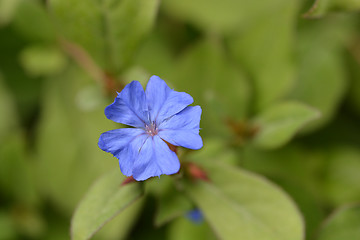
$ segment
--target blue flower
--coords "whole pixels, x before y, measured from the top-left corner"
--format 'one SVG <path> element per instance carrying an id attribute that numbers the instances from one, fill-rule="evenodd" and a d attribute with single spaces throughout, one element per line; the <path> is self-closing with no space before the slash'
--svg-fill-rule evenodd
<path id="1" fill-rule="evenodd" d="M 194 223 L 199 224 L 203 222 L 204 221 L 204 217 L 202 213 L 199 209 L 195 209 L 193 210 L 192 210 L 188 212 L 187 211 L 186 217 L 192 221 Z"/>
<path id="2" fill-rule="evenodd" d="M 178 172 L 180 167 L 180 163 L 175 152 L 171 151 L 166 142 L 176 146 L 180 146 L 192 149 L 199 149 L 203 146 L 202 139 L 199 134 L 199 126 L 202 109 L 198 106 L 187 106 L 193 102 L 193 98 L 189 94 L 182 92 L 177 92 L 169 88 L 165 82 L 157 76 L 152 76 L 147 85 L 145 93 L 139 81 L 133 81 L 124 88 L 118 95 L 113 103 L 105 108 L 105 114 L 107 118 L 116 122 L 128 125 L 135 128 L 126 128 L 111 130 L 100 135 L 98 145 L 102 150 L 110 153 L 119 159 L 120 168 L 123 174 L 127 176 L 132 176 L 139 181 L 145 180 L 151 177 L 163 174 L 171 175 Z"/>

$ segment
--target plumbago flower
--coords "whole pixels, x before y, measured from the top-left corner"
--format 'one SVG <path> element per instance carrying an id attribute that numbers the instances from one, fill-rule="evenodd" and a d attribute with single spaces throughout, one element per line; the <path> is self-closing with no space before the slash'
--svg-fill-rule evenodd
<path id="1" fill-rule="evenodd" d="M 199 126 L 202 109 L 198 106 L 187 106 L 193 102 L 193 98 L 189 94 L 182 92 L 177 92 L 169 88 L 165 82 L 157 76 L 152 76 L 147 85 L 145 93 L 139 81 L 133 81 L 124 88 L 118 95 L 113 103 L 105 108 L 105 114 L 107 118 L 116 122 L 128 125 L 135 128 L 125 128 L 113 130 L 101 134 L 98 145 L 101 149 L 114 155 L 119 161 L 120 168 L 123 174 L 127 176 L 133 176 L 134 180 L 142 181 L 154 176 L 159 176 L 162 174 L 170 175 L 178 172 L 180 167 L 179 161 L 175 152 L 171 151 L 166 142 L 176 146 L 180 146 L 192 149 L 200 149 L 203 145 L 202 139 L 199 134 Z"/>

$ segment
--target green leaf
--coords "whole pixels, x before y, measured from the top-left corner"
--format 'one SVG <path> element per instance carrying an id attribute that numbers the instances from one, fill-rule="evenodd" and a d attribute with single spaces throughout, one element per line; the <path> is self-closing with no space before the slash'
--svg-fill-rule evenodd
<path id="1" fill-rule="evenodd" d="M 255 19 L 263 16 L 266 12 L 275 10 L 287 1 L 277 0 L 269 2 L 262 2 L 260 5 L 258 2 L 243 0 L 231 0 L 217 1 L 199 0 L 195 1 L 187 0 L 180 1 L 174 0 L 163 0 L 163 6 L 170 16 L 174 16 L 186 22 L 189 22 L 209 32 L 216 31 L 222 33 L 229 33 L 242 27 Z"/>
<path id="2" fill-rule="evenodd" d="M 34 115 L 38 108 L 38 104 L 42 81 L 40 79 L 28 76 L 20 65 L 19 54 L 24 47 L 26 42 L 14 29 L 13 24 L 11 26 L 0 29 L 0 37 L 1 41 L 0 48 L 0 60 L 1 72 L 3 75 L 7 86 L 16 100 L 16 108 L 12 108 L 18 113 L 22 123 L 30 123 Z"/>
<path id="3" fill-rule="evenodd" d="M 346 92 L 347 82 L 346 73 L 344 67 L 343 56 L 344 46 L 350 38 L 352 33 L 351 28 L 352 23 L 351 19 L 343 18 L 331 18 L 311 24 L 305 24 L 300 28 L 298 44 L 296 45 L 297 49 L 297 58 L 299 62 L 298 79 L 290 96 L 291 98 L 305 103 L 321 111 L 322 117 L 307 126 L 305 130 L 308 131 L 316 129 L 329 122 L 335 115 L 341 101 Z"/>
<path id="4" fill-rule="evenodd" d="M 14 223 L 12 219 L 10 214 L 1 210 L 0 211 L 0 239 L 16 239 L 17 235 L 16 228 Z"/>
<path id="5" fill-rule="evenodd" d="M 20 128 L 17 115 L 15 109 L 15 104 L 12 95 L 8 92 L 0 72 L 0 116 L 7 116 L 0 119 L 0 190 L 7 195 L 19 202 L 29 204 L 34 204 L 37 200 L 36 190 L 31 168 L 29 153 L 28 153 L 24 134 Z"/>
<path id="6" fill-rule="evenodd" d="M 348 95 L 351 104 L 360 116 L 360 67 L 360 63 L 356 61 L 356 60 L 353 56 L 348 59 L 348 64 L 351 76 L 352 81 L 350 86 L 349 87 L 349 97 Z"/>
<path id="7" fill-rule="evenodd" d="M 0 74 L 0 116 L 5 116 L 7 117 L 0 118 L 0 144 L 2 144 L 5 137 L 7 135 L 17 126 L 17 117 L 14 110 L 15 105 L 12 97 L 8 91 L 3 80 L 1 73 Z"/>
<path id="8" fill-rule="evenodd" d="M 327 192 L 328 197 L 331 203 L 337 206 L 344 204 L 355 202 L 360 202 L 360 185 L 359 187 L 360 178 L 359 174 L 360 168 L 360 152 L 358 149 L 349 147 L 340 147 L 338 148 L 329 150 L 330 152 L 328 162 L 328 166 L 326 170 L 325 179 L 325 188 Z"/>
<path id="9" fill-rule="evenodd" d="M 283 103 L 277 104 L 267 109 L 254 119 L 254 123 L 259 129 L 254 139 L 254 143 L 259 147 L 268 149 L 271 148 L 276 148 L 281 146 L 285 144 L 304 126 L 309 122 L 319 117 L 320 115 L 318 111 L 303 104 L 296 102 L 285 102 Z"/>
<path id="10" fill-rule="evenodd" d="M 168 197 L 164 197 L 160 199 L 156 216 L 155 221 L 156 226 L 161 226 L 180 216 L 184 216 L 186 212 L 190 210 L 192 206 L 192 204 L 184 195 L 184 193 L 182 193 L 175 191 L 170 191 L 168 195 Z"/>
<path id="11" fill-rule="evenodd" d="M 167 39 L 167 35 L 166 35 L 157 28 L 156 28 L 144 42 L 137 52 L 135 59 L 135 63 L 141 66 L 146 69 L 150 73 L 155 73 L 162 78 L 171 80 L 170 76 L 175 64 L 175 58 L 172 47 Z M 154 61 L 154 56 L 156 56 L 156 61 Z"/>
<path id="12" fill-rule="evenodd" d="M 12 19 L 15 13 L 17 7 L 20 1 L 21 0 L 0 0 L 0 27 L 9 23 Z"/>
<path id="13" fill-rule="evenodd" d="M 297 13 L 299 4 L 299 1 L 283 1 L 282 5 L 275 8 L 269 8 L 262 17 L 257 19 L 244 29 L 233 33 L 228 40 L 231 54 L 235 57 L 237 64 L 248 72 L 251 78 L 255 96 L 253 106 L 256 113 L 283 97 L 290 91 L 295 79 L 294 75 L 293 52 L 294 31 L 296 22 L 298 17 Z M 267 5 L 262 3 L 257 5 Z"/>
<path id="14" fill-rule="evenodd" d="M 37 195 L 33 171 L 31 163 L 30 154 L 26 150 L 25 138 L 22 132 L 18 130 L 13 130 L 10 135 L 6 136 L 0 146 L 0 190 L 8 196 L 14 199 L 18 202 L 30 205 L 37 203 Z"/>
<path id="15" fill-rule="evenodd" d="M 140 183 L 131 183 L 123 186 L 121 185 L 125 178 L 117 169 L 106 174 L 95 183 L 86 194 L 79 204 L 73 216 L 71 224 L 71 236 L 73 240 L 90 239 L 92 235 L 98 231 L 104 224 L 123 211 L 138 199 L 139 199 L 142 194 L 142 189 Z"/>
<path id="16" fill-rule="evenodd" d="M 155 217 L 155 225 L 159 227 L 169 222 L 175 218 L 180 216 L 184 216 L 186 212 L 190 210 L 193 205 L 190 201 L 184 194 L 184 192 L 180 192 L 176 183 L 172 177 L 168 176 L 163 176 L 159 179 L 152 179 L 150 184 L 152 185 L 151 188 L 157 188 L 158 192 L 154 194 L 157 199 L 157 211 Z"/>
<path id="17" fill-rule="evenodd" d="M 141 212 L 143 206 L 146 199 L 143 198 L 135 202 L 122 211 L 118 216 L 114 217 L 111 221 L 106 223 L 91 239 L 94 240 L 99 239 L 97 240 L 110 239 L 125 239 L 131 231 L 134 224 L 138 218 Z"/>
<path id="18" fill-rule="evenodd" d="M 315 179 L 320 182 L 315 176 L 311 175 L 309 180 L 304 183 L 294 183 L 291 178 L 287 179 L 288 178 L 281 179 L 271 178 L 271 180 L 281 187 L 294 201 L 298 207 L 300 211 L 303 216 L 305 225 L 306 233 L 306 239 L 310 238 L 318 231 L 318 227 L 322 222 L 325 216 L 325 211 L 323 208 L 321 200 L 317 199 L 317 195 L 321 195 L 320 191 L 314 193 L 307 189 L 307 184 L 311 184 L 310 181 Z M 318 186 L 314 186 L 312 188 L 319 191 Z M 314 185 L 319 185 L 316 181 Z M 305 167 L 308 168 L 308 166 Z"/>
<path id="19" fill-rule="evenodd" d="M 360 228 L 359 230 L 360 222 L 360 206 L 356 205 L 357 206 L 350 206 L 344 207 L 336 211 L 325 223 L 321 229 L 316 240 L 346 240 L 344 239 L 351 240 L 360 239 Z"/>
<path id="20" fill-rule="evenodd" d="M 207 134 L 214 133 L 223 135 L 228 130 L 225 123 L 227 119 L 231 118 L 236 120 L 245 118 L 247 114 L 250 91 L 247 80 L 241 71 L 235 67 L 227 57 L 225 50 L 220 41 L 213 39 L 204 39 L 190 48 L 179 58 L 179 62 L 176 65 L 174 71 L 169 80 L 173 81 L 177 91 L 186 91 L 193 96 L 195 100 L 195 104 L 199 104 L 203 109 L 201 125 L 203 136 Z"/>
<path id="21" fill-rule="evenodd" d="M 192 162 L 201 164 L 205 162 L 209 161 L 209 159 L 215 159 L 218 161 L 232 165 L 237 166 L 239 163 L 238 155 L 235 149 L 229 147 L 228 143 L 221 138 L 203 138 L 204 147 L 200 150 L 202 151 L 198 151 L 190 152 L 192 153 L 184 158 L 189 158 Z"/>
<path id="22" fill-rule="evenodd" d="M 316 149 L 309 149 L 297 143 L 290 143 L 279 149 L 261 150 L 250 145 L 245 148 L 243 152 L 243 157 L 242 166 L 247 169 L 268 177 L 271 179 L 275 179 L 279 182 L 283 181 L 284 183 L 288 182 L 288 184 L 294 184 L 304 189 L 304 191 L 309 192 L 315 199 L 322 200 L 324 195 L 323 175 L 328 161 L 328 152 Z"/>
<path id="23" fill-rule="evenodd" d="M 48 75 L 57 73 L 65 68 L 66 62 L 66 58 L 62 52 L 58 48 L 52 47 L 48 47 L 40 45 L 34 45 L 24 49 L 21 53 L 20 60 L 25 70 L 31 75 L 35 76 Z"/>
<path id="24" fill-rule="evenodd" d="M 311 149 L 297 142 L 288 144 L 281 148 L 273 150 L 261 150 L 250 145 L 246 146 L 243 152 L 241 166 L 249 170 L 265 176 L 283 188 L 294 200 L 301 211 L 305 219 L 307 236 L 312 236 L 314 232 L 318 230 L 318 227 L 325 215 L 325 210 L 323 206 L 325 196 L 324 177 L 324 169 L 326 169 L 328 161 L 328 151 L 323 149 L 319 149 L 311 144 Z"/>
<path id="25" fill-rule="evenodd" d="M 111 169 L 118 168 L 118 163 L 112 155 L 104 152 L 98 148 L 97 143 L 101 133 L 113 129 L 119 128 L 119 125 L 108 120 L 104 115 L 104 107 L 114 99 L 106 99 L 97 83 L 74 65 L 59 75 L 53 76 L 46 81 L 43 87 L 42 106 L 42 112 L 37 131 L 37 175 L 39 186 L 43 195 L 50 199 L 58 207 L 65 213 L 70 215 L 76 205 L 90 185 L 97 177 Z M 43 181 L 43 179 L 53 179 L 50 181 Z"/>
<path id="26" fill-rule="evenodd" d="M 50 0 L 50 8 L 53 14 L 59 30 L 68 40 L 73 41 L 85 48 L 100 66 L 112 72 L 117 72 L 128 65 L 140 41 L 150 30 L 154 22 L 159 4 L 159 0 L 127 0 L 115 1 L 111 0 L 99 1 L 93 1 L 81 0 L 75 2 L 71 0 Z"/>
<path id="27" fill-rule="evenodd" d="M 237 238 L 245 240 L 300 240 L 304 238 L 304 228 L 302 218 L 292 200 L 282 191 L 277 187 L 266 180 L 252 173 L 229 166 L 221 163 L 208 161 L 210 162 L 202 164 L 208 172 L 210 182 L 202 181 L 187 183 L 185 190 L 203 213 L 205 217 L 219 238 L 224 239 L 232 239 Z"/>
<path id="28" fill-rule="evenodd" d="M 314 0 L 314 2 L 312 6 L 304 15 L 306 17 L 320 17 L 332 12 L 354 11 L 356 11 L 360 9 L 360 1 L 358 0 Z"/>
<path id="29" fill-rule="evenodd" d="M 17 31 L 23 36 L 28 39 L 33 41 L 50 42 L 52 43 L 55 42 L 56 37 L 54 28 L 50 17 L 43 6 L 37 1 L 20 1 L 15 14 L 13 21 L 14 26 Z M 33 27 L 36 26 L 36 28 Z"/>
<path id="30" fill-rule="evenodd" d="M 171 223 L 168 229 L 167 235 L 166 239 L 171 240 L 198 240 L 202 239 L 211 240 L 215 240 L 217 239 L 214 234 L 209 225 L 204 221 L 201 223 L 195 223 L 190 220 L 185 218 L 186 217 L 181 217 L 172 222 Z"/>

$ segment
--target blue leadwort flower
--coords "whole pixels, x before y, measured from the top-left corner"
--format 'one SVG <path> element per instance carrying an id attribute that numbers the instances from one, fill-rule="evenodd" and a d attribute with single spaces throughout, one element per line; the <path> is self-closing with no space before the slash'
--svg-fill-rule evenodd
<path id="1" fill-rule="evenodd" d="M 139 81 L 133 81 L 129 84 L 119 93 L 114 102 L 105 108 L 105 114 L 107 118 L 116 122 L 132 126 L 133 128 L 125 128 L 113 130 L 104 133 L 100 136 L 98 144 L 100 148 L 104 151 L 112 153 L 119 161 L 120 168 L 123 174 L 127 176 L 132 176 L 139 181 L 145 180 L 151 177 L 163 174 L 169 175 L 179 172 L 180 164 L 176 154 L 167 145 L 164 140 L 173 145 L 193 149 L 199 149 L 203 146 L 202 139 L 199 134 L 199 125 L 201 114 L 201 110 L 200 106 L 187 106 L 193 102 L 193 98 L 189 94 L 182 92 L 177 92 L 169 88 L 163 80 L 156 76 L 152 76 L 147 85 L 145 93 Z"/>

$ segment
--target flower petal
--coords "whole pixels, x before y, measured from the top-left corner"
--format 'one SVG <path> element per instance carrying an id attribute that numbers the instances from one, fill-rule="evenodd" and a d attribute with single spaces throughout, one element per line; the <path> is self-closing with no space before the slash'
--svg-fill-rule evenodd
<path id="1" fill-rule="evenodd" d="M 176 154 L 170 150 L 166 143 L 162 140 L 156 134 L 156 136 L 148 138 L 142 147 L 139 154 L 137 159 L 134 164 L 133 172 L 133 176 L 136 180 L 141 181 L 145 180 L 151 177 L 158 176 L 165 174 L 170 175 L 178 172 L 180 168 L 180 163 L 178 159 Z"/>
<path id="2" fill-rule="evenodd" d="M 159 127 L 159 135 L 161 138 L 174 145 L 192 149 L 200 149 L 203 145 L 202 139 L 199 133 L 199 125 L 202 111 L 200 106 L 188 106 L 184 110 L 163 122 Z"/>
<path id="3" fill-rule="evenodd" d="M 105 114 L 107 118 L 113 121 L 124 124 L 136 127 L 144 127 L 144 124 L 148 122 L 148 108 L 146 103 L 146 99 L 144 91 L 141 85 L 138 81 L 133 81 L 129 84 L 119 93 L 114 102 L 105 108 Z"/>
<path id="4" fill-rule="evenodd" d="M 142 129 L 130 128 L 124 128 L 120 129 L 112 130 L 102 133 L 98 142 L 98 146 L 104 151 L 108 152 L 114 155 L 119 161 L 120 168 L 122 173 L 127 176 L 132 176 L 132 171 L 135 159 L 137 157 L 139 150 L 146 139 L 147 135 Z"/>
<path id="5" fill-rule="evenodd" d="M 173 90 L 168 87 L 166 83 L 162 79 L 157 76 L 152 76 L 149 81 L 146 88 L 146 97 L 150 112 L 150 116 L 151 120 L 159 124 L 165 119 L 170 117 L 184 109 L 187 106 L 193 102 L 193 98 L 188 94 L 184 92 L 178 92 Z"/>

